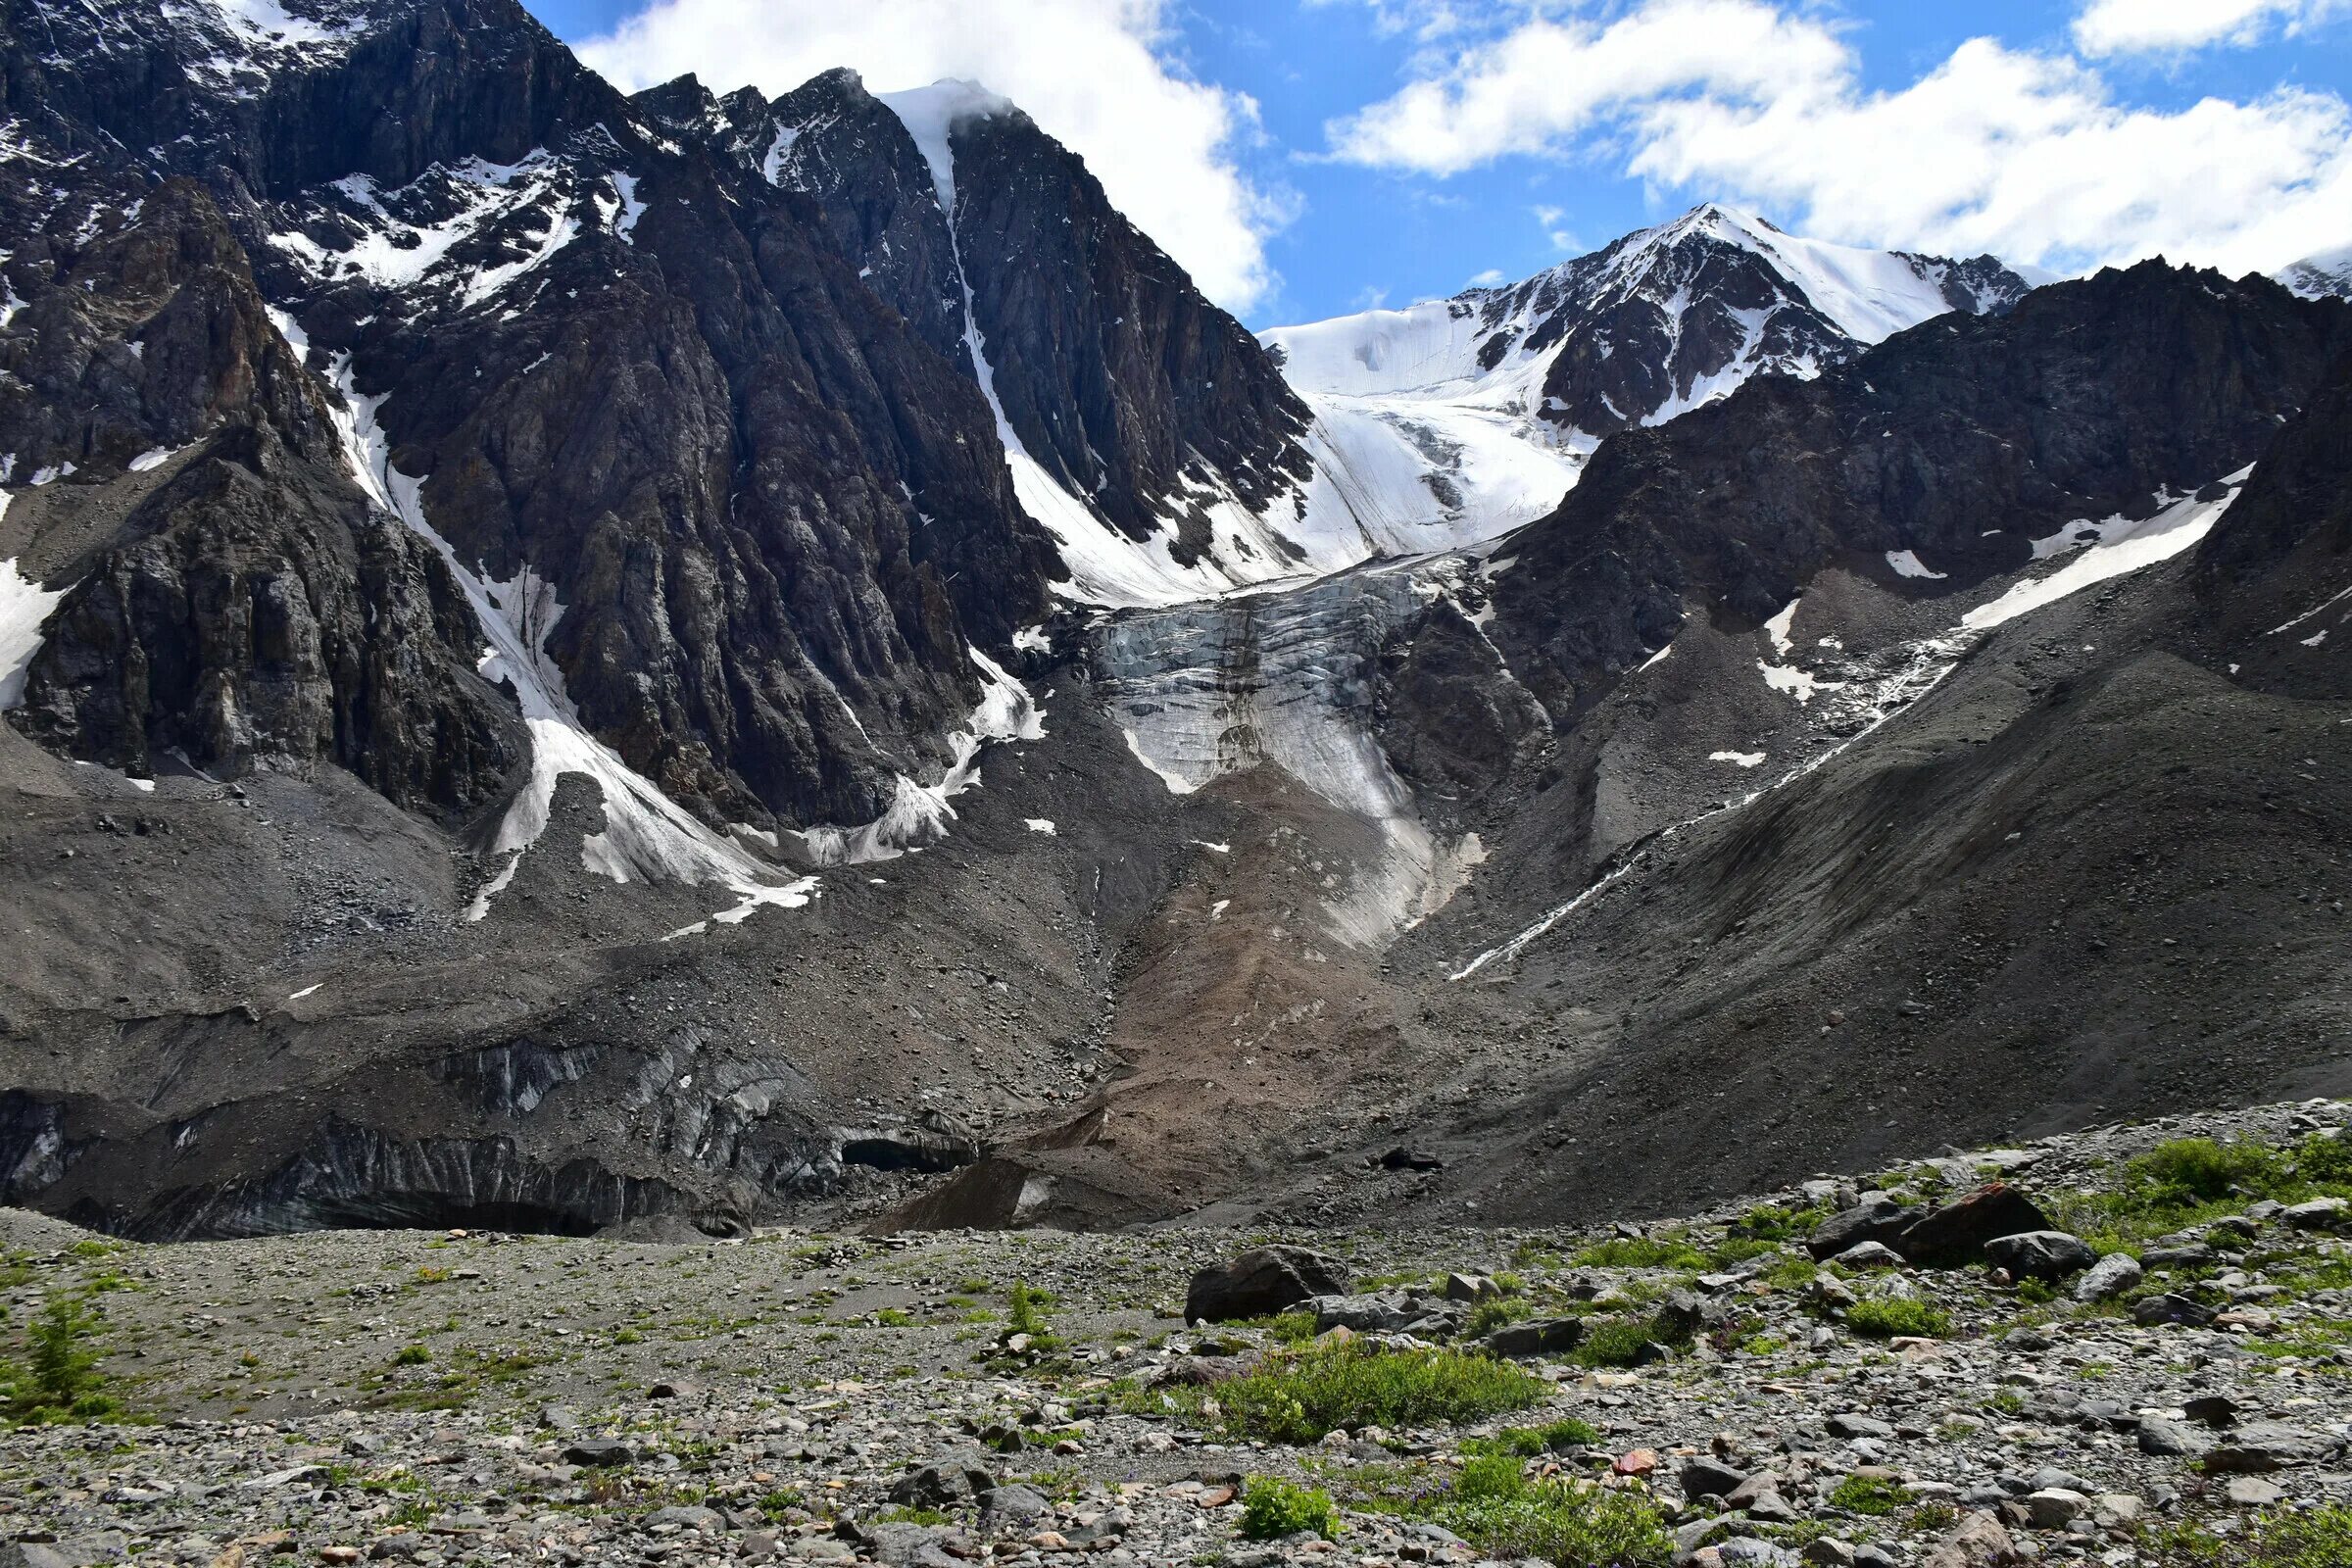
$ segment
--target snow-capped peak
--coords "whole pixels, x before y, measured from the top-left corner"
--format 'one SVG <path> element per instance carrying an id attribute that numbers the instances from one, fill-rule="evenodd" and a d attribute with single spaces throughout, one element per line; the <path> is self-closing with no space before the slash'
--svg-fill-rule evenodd
<path id="1" fill-rule="evenodd" d="M 955 207 L 954 160 L 950 147 L 950 132 L 957 122 L 1006 112 L 1013 107 L 1010 101 L 970 80 L 946 78 L 925 87 L 875 95 L 902 120 L 932 171 L 943 212 L 952 215 Z"/>
<path id="2" fill-rule="evenodd" d="M 2341 248 L 2316 254 L 2279 270 L 2276 277 L 2293 292 L 2305 298 L 2339 297 L 2352 298 L 2352 244 Z"/>

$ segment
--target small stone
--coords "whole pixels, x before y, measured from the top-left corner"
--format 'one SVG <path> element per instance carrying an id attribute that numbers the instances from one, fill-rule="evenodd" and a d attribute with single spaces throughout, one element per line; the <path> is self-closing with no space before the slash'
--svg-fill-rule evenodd
<path id="1" fill-rule="evenodd" d="M 2284 1495 L 2283 1489 L 2272 1482 L 2257 1476 L 2237 1475 L 2228 1481 L 2225 1491 L 2228 1499 L 2233 1506 L 2248 1507 L 2266 1507 L 2278 1503 Z"/>
<path id="2" fill-rule="evenodd" d="M 563 1456 L 567 1462 L 584 1467 L 612 1467 L 631 1463 L 636 1455 L 630 1445 L 617 1439 L 592 1438 L 573 1443 L 563 1449 Z"/>
<path id="3" fill-rule="evenodd" d="M 328 1564 L 343 1565 L 358 1563 L 363 1555 L 359 1547 L 343 1544 L 332 1544 L 319 1548 L 318 1555 L 320 1561 Z"/>
<path id="4" fill-rule="evenodd" d="M 1828 1423 L 1829 1429 L 1834 1435 L 1844 1438 L 1891 1439 L 1895 1435 L 1893 1427 L 1885 1421 L 1855 1412 L 1840 1412 L 1831 1416 Z"/>
<path id="5" fill-rule="evenodd" d="M 2030 1493 L 2024 1500 L 2030 1522 L 2037 1530 L 2052 1531 L 2063 1530 L 2087 1511 L 2090 1500 L 2081 1493 L 2063 1488 L 2046 1488 Z"/>
<path id="6" fill-rule="evenodd" d="M 1618 1457 L 1612 1464 L 1613 1473 L 1623 1476 L 1647 1476 L 1657 1468 L 1658 1456 L 1653 1448 L 1636 1448 Z"/>
<path id="7" fill-rule="evenodd" d="M 2139 1424 L 2136 1441 L 2139 1451 L 2150 1455 L 2182 1457 L 2193 1456 L 2203 1451 L 2206 1445 L 2181 1424 L 2162 1417 L 2144 1417 Z"/>

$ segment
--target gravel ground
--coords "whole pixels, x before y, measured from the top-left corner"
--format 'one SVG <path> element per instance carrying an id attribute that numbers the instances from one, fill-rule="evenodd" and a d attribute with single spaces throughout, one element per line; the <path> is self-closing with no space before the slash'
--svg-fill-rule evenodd
<path id="1" fill-rule="evenodd" d="M 0 1445 L 0 1563 L 353 1561 L 675 1563 L 737 1559 L 1153 1563 L 1473 1561 L 1478 1548 L 1377 1502 L 1447 1479 L 1475 1438 L 1575 1418 L 1593 1430 L 1526 1460 L 1654 1501 L 1689 1561 L 1940 1563 L 1938 1538 L 1999 1526 L 2017 1558 L 2161 1564 L 2156 1532 L 2181 1520 L 2230 1522 L 2261 1506 L 2352 1500 L 2352 1247 L 2320 1224 L 2256 1204 L 2248 1226 L 2203 1231 L 2211 1255 L 2149 1268 L 2137 1298 L 2196 1280 L 2205 1322 L 2147 1322 L 1972 1268 L 1808 1268 L 1803 1235 L 1724 1263 L 1723 1243 L 1760 1222 L 1747 1201 L 1683 1220 L 1591 1231 L 945 1233 L 878 1239 L 783 1231 L 699 1246 L 377 1230 L 163 1247 L 122 1245 L 16 1210 L 0 1213 L 10 1356 L 43 1304 L 87 1291 L 109 1417 L 7 1431 Z M 1464 1338 L 1471 1304 L 1444 1299 L 1443 1276 L 1498 1274 L 1526 1300 L 1595 1317 L 1687 1308 L 1704 1319 L 1694 1342 L 1647 1365 L 1530 1358 L 1545 1389 L 1532 1410 L 1462 1427 L 1338 1433 L 1297 1448 L 1224 1433 L 1184 1386 L 1276 1349 L 1276 1326 L 1185 1324 L 1195 1271 L 1275 1239 L 1319 1249 L 1353 1272 L 1353 1310 L 1390 1314 L 1383 1343 Z M 2343 1102 L 2318 1102 L 2088 1132 L 1878 1173 L 1922 1206 L 1970 1191 L 1993 1168 L 2045 1203 L 2113 1180 L 2121 1158 L 2191 1132 L 2288 1143 L 2345 1120 Z M 1337 1532 L 1259 1544 L 1242 1539 L 1239 1485 L 1268 1474 L 1327 1487 L 1343 1507 Z M 1951 1319 L 1942 1337 L 1873 1340 L 1857 1332 L 1847 1302 L 1912 1296 Z M 1770 1198 L 1779 1208 L 1851 1213 L 1864 1182 L 1828 1178 Z M 1007 1323 L 1015 1284 L 1044 1293 L 1051 1339 Z M 1903 1487 L 1890 1512 L 1857 1510 L 1853 1476 Z"/>

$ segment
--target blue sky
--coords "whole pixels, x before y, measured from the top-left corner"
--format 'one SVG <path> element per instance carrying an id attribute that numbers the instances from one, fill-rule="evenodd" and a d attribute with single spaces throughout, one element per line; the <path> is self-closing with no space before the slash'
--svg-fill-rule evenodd
<path id="1" fill-rule="evenodd" d="M 1848 242 L 1998 254 L 2067 271 L 2153 253 L 2245 271 L 2352 242 L 2352 0 L 859 0 L 853 10 L 837 0 L 526 0 L 548 25 L 628 87 L 692 67 L 721 90 L 747 78 L 777 92 L 827 63 L 855 64 L 878 91 L 964 74 L 1006 92 L 1087 158 L 1119 203 L 1249 323 L 1258 327 L 1454 292 L 1475 279 L 1515 278 L 1714 196 L 1750 206 L 1788 227 Z"/>

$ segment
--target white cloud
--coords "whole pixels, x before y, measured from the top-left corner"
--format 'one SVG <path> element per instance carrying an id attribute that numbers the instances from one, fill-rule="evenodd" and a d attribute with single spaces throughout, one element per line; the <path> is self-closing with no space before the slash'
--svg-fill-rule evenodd
<path id="1" fill-rule="evenodd" d="M 1579 254 L 1589 249 L 1565 223 L 1568 216 L 1564 209 L 1555 206 L 1542 205 L 1533 209 L 1533 214 L 1552 247 L 1564 253 Z"/>
<path id="2" fill-rule="evenodd" d="M 721 94 L 749 81 L 773 96 L 831 67 L 850 66 L 877 92 L 922 85 L 949 76 L 974 79 L 1017 102 L 1045 129 L 1084 158 L 1117 207 L 1190 271 L 1204 292 L 1232 310 L 1245 311 L 1269 296 L 1276 285 L 1263 241 L 1288 219 L 1286 197 L 1255 184 L 1236 160 L 1258 136 L 1256 104 L 1247 96 L 1193 79 L 1165 56 L 1167 0 L 655 0 L 610 32 L 579 46 L 584 61 L 628 91 L 692 72 Z"/>
<path id="3" fill-rule="evenodd" d="M 2345 0 L 2089 0 L 2072 26 L 2077 46 L 2092 57 L 2122 54 L 2179 52 L 2220 43 L 2247 46 L 2261 41 L 2275 24 L 2291 36 L 2306 26 L 2347 10 Z"/>
<path id="4" fill-rule="evenodd" d="M 1489 268 L 1471 276 L 1466 282 L 1465 286 L 1471 288 L 1495 287 L 1507 281 L 1506 275 L 1499 268 Z"/>
<path id="5" fill-rule="evenodd" d="M 2173 113 L 2120 105 L 2096 70 L 2069 57 L 2014 50 L 1988 39 L 1970 40 L 1930 73 L 1897 91 L 1866 91 L 1846 38 L 1823 23 L 1762 0 L 1647 0 L 1605 21 L 1537 20 L 1455 53 L 1442 71 L 1327 128 L 1337 157 L 1377 167 L 1446 175 L 1514 154 L 1566 155 L 1603 151 L 1657 187 L 1757 203 L 1819 237 L 1959 254 L 1991 251 L 2013 261 L 2069 269 L 2160 255 L 2230 270 L 2270 270 L 2352 238 L 2352 109 L 2333 94 L 2284 87 L 2244 102 L 2210 97 Z"/>

